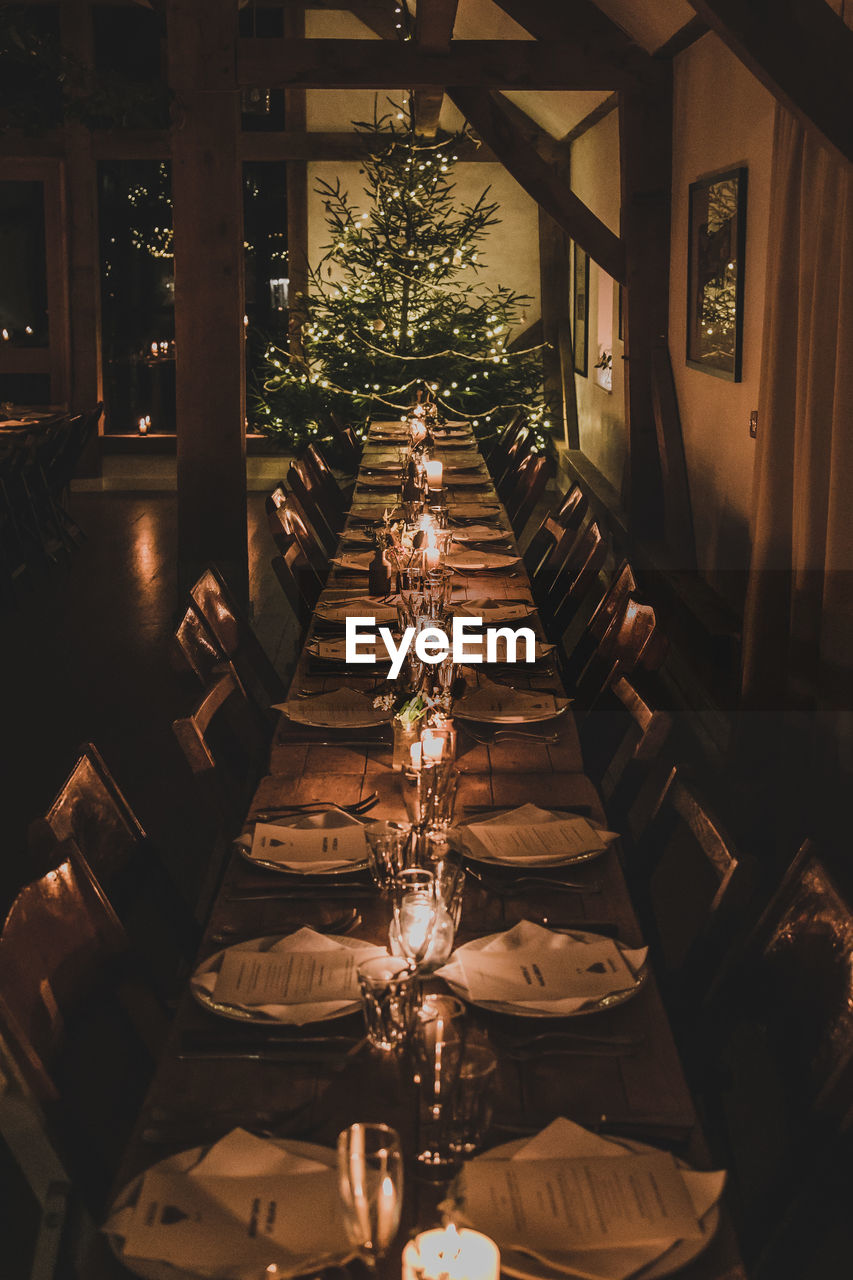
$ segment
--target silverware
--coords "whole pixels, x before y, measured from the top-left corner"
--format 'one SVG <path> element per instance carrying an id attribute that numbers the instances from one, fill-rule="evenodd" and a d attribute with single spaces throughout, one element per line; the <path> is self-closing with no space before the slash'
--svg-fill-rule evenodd
<path id="1" fill-rule="evenodd" d="M 541 877 L 524 875 L 504 880 L 496 880 L 484 875 L 471 866 L 466 866 L 466 872 L 477 881 L 488 891 L 498 896 L 510 895 L 520 889 L 529 888 L 547 888 L 552 890 L 585 893 L 600 893 L 602 889 L 601 881 L 591 881 L 587 883 L 559 879 L 545 876 Z"/>
<path id="2" fill-rule="evenodd" d="M 360 884 L 333 885 L 321 885 L 295 886 L 289 889 L 275 888 L 264 890 L 253 888 L 246 890 L 237 889 L 226 891 L 225 900 L 246 902 L 257 901 L 288 901 L 311 900 L 332 901 L 376 897 L 378 891 L 372 886 Z"/>
<path id="3" fill-rule="evenodd" d="M 255 820 L 262 820 L 262 815 L 278 815 L 310 809 L 328 804 L 332 807 L 354 814 L 370 807 L 378 801 L 378 793 L 374 791 L 359 801 L 349 805 L 340 805 L 335 802 L 318 799 L 293 804 L 270 807 L 255 815 Z"/>
<path id="4" fill-rule="evenodd" d="M 300 919 L 276 921 L 275 931 L 285 933 L 291 929 L 297 930 L 307 925 L 317 933 L 337 935 L 347 933 L 360 926 L 363 920 L 360 914 L 354 906 L 351 910 L 343 912 L 327 923 L 316 923 Z M 249 932 L 243 927 L 225 925 L 206 940 L 211 943 L 229 945 L 239 941 L 247 941 L 259 936 L 258 929 Z"/>
<path id="5" fill-rule="evenodd" d="M 548 745 L 555 745 L 560 741 L 559 733 L 545 734 L 530 733 L 522 730 L 514 730 L 510 729 L 498 730 L 488 736 L 476 733 L 466 725 L 465 732 L 477 742 L 483 745 L 488 745 L 511 738 L 530 741 Z"/>

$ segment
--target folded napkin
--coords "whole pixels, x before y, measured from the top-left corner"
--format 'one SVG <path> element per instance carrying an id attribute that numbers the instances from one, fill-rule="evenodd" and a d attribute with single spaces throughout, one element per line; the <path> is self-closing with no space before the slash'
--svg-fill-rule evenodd
<path id="1" fill-rule="evenodd" d="M 275 863 L 283 868 L 310 874 L 345 868 L 362 862 L 366 856 L 366 842 L 363 825 L 355 819 L 338 826 L 303 826 L 256 823 L 249 855 L 253 859 Z"/>
<path id="2" fill-rule="evenodd" d="M 320 601 L 316 607 L 317 616 L 325 621 L 342 622 L 348 617 L 370 617 L 375 619 L 378 625 L 397 621 L 397 607 L 395 602 L 365 595 L 358 595 L 339 600 Z"/>
<path id="3" fill-rule="evenodd" d="M 613 939 L 589 937 L 589 941 L 581 941 L 566 933 L 557 933 L 528 921 L 522 922 L 485 943 L 468 943 L 454 952 L 447 965 L 436 972 L 475 1001 L 554 1016 L 568 1016 L 614 992 L 640 986 L 637 975 L 645 963 L 648 948 L 622 949 Z"/>
<path id="4" fill-rule="evenodd" d="M 279 1277 L 291 1277 L 349 1260 L 354 1255 L 340 1214 L 334 1153 L 296 1143 L 278 1145 L 237 1128 L 206 1151 L 200 1148 L 168 1158 L 149 1169 L 122 1198 L 104 1228 L 117 1255 L 139 1274 L 151 1277 L 203 1276 L 224 1280 L 255 1280 L 267 1271 Z"/>
<path id="5" fill-rule="evenodd" d="M 368 572 L 374 556 L 373 550 L 366 552 L 359 552 L 345 553 L 339 556 L 333 557 L 331 563 L 347 572 Z"/>
<path id="6" fill-rule="evenodd" d="M 618 833 L 603 830 L 584 817 L 552 812 L 529 803 L 503 813 L 479 820 L 473 820 L 457 828 L 466 850 L 475 857 L 511 865 L 562 865 L 594 853 L 601 852 L 618 838 Z"/>
<path id="7" fill-rule="evenodd" d="M 450 567 L 462 571 L 475 571 L 481 569 L 500 569 L 509 568 L 518 564 L 520 559 L 517 555 L 488 551 L 461 550 L 452 553 L 446 557 L 446 562 Z"/>
<path id="8" fill-rule="evenodd" d="M 702 1172 L 685 1168 L 644 1145 L 602 1138 L 561 1117 L 529 1141 L 512 1144 L 513 1153 L 509 1159 L 498 1149 L 477 1157 L 462 1169 L 456 1188 L 458 1209 L 452 1214 L 459 1225 L 469 1225 L 495 1238 L 507 1266 L 532 1270 L 518 1255 L 527 1255 L 568 1276 L 594 1280 L 624 1280 L 633 1275 L 669 1275 L 703 1250 L 710 1240 L 718 1219 L 715 1209 L 724 1188 L 725 1172 Z M 546 1200 L 555 1208 L 552 1223 L 558 1233 L 564 1223 L 565 1245 L 542 1247 L 542 1224 L 537 1221 L 537 1207 L 528 1199 L 516 1199 L 508 1212 L 500 1201 L 507 1174 L 515 1187 L 560 1186 L 561 1175 L 582 1176 L 585 1171 L 600 1184 L 609 1170 L 604 1160 L 624 1160 L 624 1171 L 614 1167 L 612 1185 L 626 1195 L 627 1215 L 620 1214 L 619 1198 L 608 1198 L 602 1206 L 607 1228 L 597 1248 L 571 1247 L 572 1224 L 578 1238 L 584 1225 L 582 1206 L 577 1200 L 564 1205 Z M 656 1223 L 664 1219 L 686 1234 L 674 1234 L 672 1229 L 653 1240 L 630 1239 L 644 1234 L 630 1221 L 631 1197 L 638 1183 L 630 1179 L 646 1162 L 654 1168 L 654 1186 L 666 1196 L 653 1205 Z M 541 1163 L 541 1173 L 530 1162 Z"/>
<path id="9" fill-rule="evenodd" d="M 506 531 L 495 525 L 481 524 L 475 524 L 454 530 L 453 537 L 453 542 L 463 544 L 471 542 L 492 542 L 505 541 L 510 535 Z"/>
<path id="10" fill-rule="evenodd" d="M 342 688 L 301 699 L 292 699 L 280 704 L 274 704 L 274 709 L 281 711 L 291 720 L 308 726 L 340 729 L 373 727 L 390 720 L 391 713 L 374 708 L 371 698 L 350 688 Z"/>
<path id="11" fill-rule="evenodd" d="M 498 598 L 480 597 L 471 597 L 459 602 L 457 611 L 460 615 L 470 617 L 482 617 L 487 625 L 505 621 L 520 620 L 530 617 L 534 610 L 533 603 L 502 600 Z"/>
<path id="12" fill-rule="evenodd" d="M 472 496 L 466 501 L 459 501 L 453 500 L 448 504 L 450 516 L 462 519 L 475 519 L 491 513 L 497 513 L 500 509 L 496 501 L 487 495 Z"/>
<path id="13" fill-rule="evenodd" d="M 327 661 L 346 662 L 346 640 L 343 636 L 330 639 L 316 638 L 308 644 L 308 651 L 315 656 Z M 366 642 L 359 642 L 359 652 L 362 656 L 372 652 L 378 663 L 388 663 L 390 659 L 386 648 L 382 639 L 378 637 L 372 651 Z"/>
<path id="14" fill-rule="evenodd" d="M 202 965 L 191 977 L 191 990 L 206 1003 L 205 997 L 281 1023 L 299 1025 L 332 1017 L 356 1006 L 359 1000 L 355 969 L 365 958 L 385 953 L 385 949 L 371 944 L 337 939 L 305 927 L 263 949 L 256 941 L 236 944 Z M 274 991 L 286 991 L 287 1000 L 275 999 Z M 328 963 L 324 966 L 319 962 L 327 955 Z"/>
<path id="15" fill-rule="evenodd" d="M 569 699 L 548 691 L 540 692 L 517 690 L 491 682 L 481 682 L 479 687 L 464 695 L 454 706 L 454 715 L 483 722 L 502 723 L 519 723 L 540 721 L 561 714 L 569 706 Z"/>

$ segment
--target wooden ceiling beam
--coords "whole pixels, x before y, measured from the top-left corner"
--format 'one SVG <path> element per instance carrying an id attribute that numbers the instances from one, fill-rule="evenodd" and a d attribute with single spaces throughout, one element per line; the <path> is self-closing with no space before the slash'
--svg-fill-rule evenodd
<path id="1" fill-rule="evenodd" d="M 689 0 L 693 8 L 766 88 L 802 121 L 816 129 L 839 156 L 849 163 L 853 161 L 853 32 L 824 0 Z"/>
<path id="2" fill-rule="evenodd" d="M 413 42 L 399 43 L 382 40 L 309 39 L 299 40 L 241 38 L 237 48 L 237 85 L 248 87 L 267 87 L 413 89 L 434 88 L 453 83 L 479 88 L 609 90 L 621 87 L 620 74 L 602 57 L 591 55 L 580 46 L 526 41 L 476 40 L 454 41 L 445 53 L 421 49 Z"/>
<path id="3" fill-rule="evenodd" d="M 608 64 L 623 77 L 628 77 L 641 82 L 648 78 L 655 79 L 654 60 L 591 0 L 496 0 L 496 4 L 520 26 L 539 41 L 551 43 L 572 43 L 586 56 Z"/>
<path id="4" fill-rule="evenodd" d="M 450 48 L 459 0 L 418 0 L 415 18 L 415 44 L 425 52 L 446 53 Z M 418 88 L 413 94 L 413 112 L 415 133 L 432 139 L 437 133 L 444 92 L 443 88 Z"/>
<path id="5" fill-rule="evenodd" d="M 563 176 L 552 168 L 530 144 L 529 135 L 521 130 L 495 95 L 466 85 L 447 89 L 448 95 L 510 173 L 543 209 L 615 280 L 624 283 L 626 270 L 624 247 L 621 240 L 570 190 Z"/>

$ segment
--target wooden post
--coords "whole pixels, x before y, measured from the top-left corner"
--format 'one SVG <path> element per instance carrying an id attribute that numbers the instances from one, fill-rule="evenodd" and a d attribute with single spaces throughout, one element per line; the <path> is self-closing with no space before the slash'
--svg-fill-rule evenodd
<path id="1" fill-rule="evenodd" d="M 561 427 L 565 441 L 570 448 L 579 448 L 577 409 L 574 382 L 569 295 L 569 267 L 568 238 L 562 228 L 540 206 L 539 215 L 540 286 L 543 339 L 548 345 L 543 353 L 543 368 L 545 399 L 554 424 Z"/>
<path id="2" fill-rule="evenodd" d="M 654 408 L 652 377 L 652 354 L 654 347 L 667 342 L 670 224 L 672 105 L 671 64 L 661 63 L 656 88 L 628 89 L 619 94 L 619 131 L 622 202 L 621 215 L 621 238 L 625 249 L 626 273 L 623 319 L 625 370 L 625 407 L 629 454 L 629 472 L 625 496 L 632 532 L 641 537 L 660 538 L 663 533 L 663 497 Z"/>
<path id="3" fill-rule="evenodd" d="M 69 263 L 70 381 L 68 400 L 71 408 L 78 411 L 92 409 L 102 396 L 100 274 L 97 204 L 97 173 L 92 134 L 81 122 L 70 119 L 64 124 L 66 165 L 67 239 Z M 77 62 L 90 66 L 94 60 L 91 4 L 86 0 L 68 0 L 60 6 L 61 39 L 63 51 Z M 100 473 L 99 451 L 96 444 L 82 461 L 79 474 L 95 475 Z"/>
<path id="4" fill-rule="evenodd" d="M 240 603 L 248 605 L 248 573 L 246 480 L 242 182 L 239 161 L 240 104 L 234 70 L 238 0 L 167 0 L 169 79 L 175 98 L 172 138 L 172 178 L 175 278 L 175 305 L 179 600 L 207 564 L 216 563 Z"/>
<path id="5" fill-rule="evenodd" d="M 287 226 L 289 293 L 288 323 L 289 349 L 294 358 L 302 358 L 301 331 L 305 316 L 302 300 L 308 287 L 308 163 L 304 159 L 289 159 L 286 164 Z M 307 127 L 306 90 L 299 88 L 285 90 L 285 125 L 288 133 L 305 134 Z M 295 4 L 284 9 L 284 38 L 300 39 L 305 37 L 305 6 L 300 4 Z"/>

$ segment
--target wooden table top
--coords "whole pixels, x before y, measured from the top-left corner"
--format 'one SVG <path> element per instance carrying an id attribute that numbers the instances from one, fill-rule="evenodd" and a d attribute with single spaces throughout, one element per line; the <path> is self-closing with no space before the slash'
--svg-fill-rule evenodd
<path id="1" fill-rule="evenodd" d="M 265 1030 L 265 1044 L 256 1052 L 259 1029 L 224 1020 L 205 1010 L 186 993 L 121 1169 L 118 1187 L 173 1151 L 213 1140 L 238 1124 L 333 1146 L 338 1132 L 353 1121 L 383 1120 L 399 1130 L 408 1157 L 414 1153 L 416 1106 L 411 1082 L 392 1058 L 364 1047 L 351 1056 L 299 1054 L 293 1044 L 319 1028 Z M 498 1088 L 489 1146 L 536 1131 L 561 1114 L 588 1126 L 667 1145 L 700 1166 L 707 1160 L 692 1101 L 653 975 L 637 995 L 622 1006 L 554 1024 L 592 1035 L 618 1035 L 632 1042 L 628 1051 L 604 1054 L 583 1048 L 522 1063 L 499 1054 Z M 391 767 L 390 729 L 339 733 L 308 728 L 282 718 L 272 744 L 269 775 L 261 780 L 247 818 L 277 805 L 328 799 L 347 805 L 376 791 L 380 800 L 369 817 L 405 819 L 413 785 Z M 252 865 L 236 850 L 228 866 L 206 930 L 200 959 L 241 938 L 291 932 L 303 924 L 323 924 L 356 907 L 361 920 L 350 936 L 386 944 L 390 910 L 366 879 L 356 885 L 281 875 Z M 525 802 L 586 808 L 599 822 L 605 819 L 596 790 L 584 773 L 577 732 L 570 712 L 559 718 L 560 738 L 556 746 L 511 739 L 489 746 L 479 743 L 458 723 L 460 779 L 456 818 L 475 806 L 511 806 Z M 545 888 L 498 897 L 471 879 L 466 882 L 459 942 L 529 919 L 559 927 L 604 925 L 630 946 L 642 943 L 615 845 L 595 861 L 547 873 L 586 887 L 563 892 Z M 407 1189 L 399 1244 L 380 1267 L 380 1276 L 399 1277 L 400 1254 L 409 1232 L 438 1224 L 442 1188 L 408 1175 L 413 1165 L 407 1161 Z M 705 1254 L 679 1273 L 687 1280 L 734 1280 L 743 1273 L 725 1213 L 720 1230 Z M 460 579 L 459 593 L 533 599 L 523 565 L 514 576 L 482 574 Z M 340 687 L 341 678 L 317 673 L 305 651 L 294 674 L 291 694 Z M 519 1028 L 517 1019 L 472 1008 L 472 1023 L 491 1036 Z M 348 575 L 334 569 L 325 594 L 366 590 L 366 575 Z M 322 1032 L 360 1036 L 360 1012 L 321 1026 Z M 562 692 L 556 668 L 545 663 L 529 683 Z M 345 677 L 347 686 L 369 688 L 370 678 Z M 363 505 L 364 487 L 356 486 L 354 510 Z M 532 1021 L 521 1029 L 538 1033 L 546 1024 Z M 485 494 L 495 497 L 484 466 Z"/>

